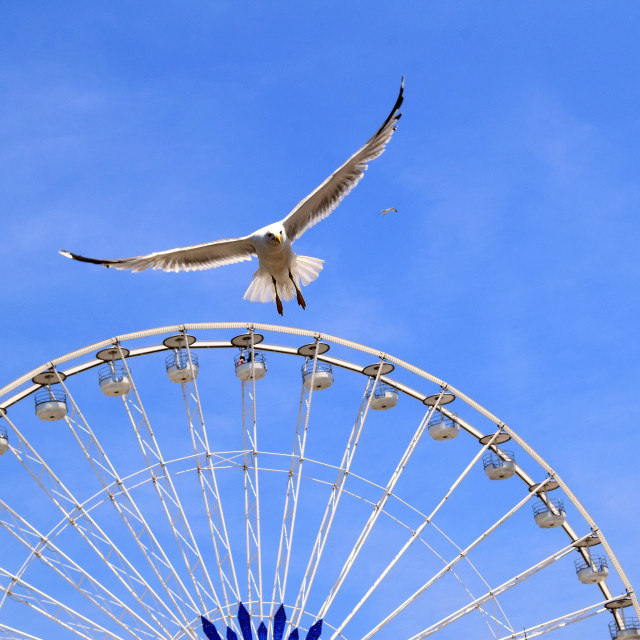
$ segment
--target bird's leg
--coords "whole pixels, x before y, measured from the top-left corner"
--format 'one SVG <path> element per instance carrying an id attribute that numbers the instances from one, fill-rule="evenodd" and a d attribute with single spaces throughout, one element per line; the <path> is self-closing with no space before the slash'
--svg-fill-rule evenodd
<path id="1" fill-rule="evenodd" d="M 290 269 L 289 272 L 289 277 L 291 280 L 294 286 L 296 291 L 297 301 L 300 307 L 301 306 L 305 311 L 306 307 L 306 303 L 298 286 L 295 280 L 292 275 Z"/>
<path id="2" fill-rule="evenodd" d="M 278 313 L 282 316 L 283 316 L 283 306 L 277 291 L 277 287 L 276 280 L 272 275 L 273 286 L 274 284 L 275 296 L 276 304 Z"/>

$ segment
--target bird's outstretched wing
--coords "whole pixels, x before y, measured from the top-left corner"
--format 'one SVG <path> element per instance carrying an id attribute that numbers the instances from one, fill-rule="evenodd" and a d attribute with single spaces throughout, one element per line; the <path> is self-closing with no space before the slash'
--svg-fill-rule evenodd
<path id="1" fill-rule="evenodd" d="M 288 237 L 292 241 L 301 236 L 304 232 L 323 219 L 329 216 L 347 194 L 353 189 L 363 176 L 368 163 L 381 155 L 396 128 L 396 124 L 401 115 L 398 111 L 403 101 L 404 76 L 403 77 L 398 97 L 389 115 L 377 132 L 353 155 L 315 190 L 298 204 L 282 222 Z"/>
<path id="2" fill-rule="evenodd" d="M 106 267 L 122 270 L 141 271 L 151 268 L 170 272 L 204 270 L 224 265 L 250 260 L 256 252 L 248 236 L 240 238 L 220 240 L 213 242 L 153 253 L 141 256 L 119 259 L 109 259 L 103 260 L 85 257 L 63 250 L 59 252 L 63 255 L 79 261 L 102 265 Z"/>

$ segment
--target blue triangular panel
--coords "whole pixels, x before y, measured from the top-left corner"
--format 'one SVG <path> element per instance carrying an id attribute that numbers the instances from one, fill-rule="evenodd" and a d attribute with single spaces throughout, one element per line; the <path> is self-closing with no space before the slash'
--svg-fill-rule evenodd
<path id="1" fill-rule="evenodd" d="M 241 632 L 244 640 L 253 640 L 253 636 L 251 626 L 251 619 L 250 615 L 242 603 L 239 603 L 238 615 L 238 619 L 240 626 Z"/>
<path id="2" fill-rule="evenodd" d="M 226 636 L 227 634 L 227 640 L 238 640 L 237 638 L 237 634 L 230 628 L 228 626 Z"/>
<path id="3" fill-rule="evenodd" d="M 322 620 L 318 620 L 309 630 L 305 640 L 319 640 L 322 630 Z"/>
<path id="4" fill-rule="evenodd" d="M 286 614 L 282 603 L 276 612 L 274 617 L 273 628 L 273 640 L 282 640 L 285 626 L 286 622 Z"/>
<path id="5" fill-rule="evenodd" d="M 201 616 L 203 630 L 208 639 L 209 640 L 222 640 L 215 626 L 203 616 Z"/>
<path id="6" fill-rule="evenodd" d="M 253 631 L 251 623 L 251 616 L 242 603 L 239 602 L 237 618 L 239 623 L 242 636 L 242 640 L 254 640 Z M 273 622 L 273 631 L 272 640 L 283 640 L 287 618 L 283 603 L 281 604 L 274 615 Z M 207 619 L 201 615 L 202 628 L 208 640 L 222 640 L 221 636 L 218 632 L 216 627 Z M 318 620 L 309 630 L 306 636 L 305 640 L 319 640 L 322 629 L 322 620 Z M 269 635 L 267 627 L 264 622 L 261 622 L 257 630 L 257 640 L 267 640 Z M 237 633 L 231 627 L 227 627 L 226 634 L 226 640 L 239 640 Z M 297 628 L 288 635 L 288 640 L 299 640 L 299 632 Z"/>

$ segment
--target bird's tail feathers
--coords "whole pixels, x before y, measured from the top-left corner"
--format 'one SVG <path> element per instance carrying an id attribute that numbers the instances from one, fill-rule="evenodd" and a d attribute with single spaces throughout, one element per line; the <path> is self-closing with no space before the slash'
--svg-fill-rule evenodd
<path id="1" fill-rule="evenodd" d="M 244 294 L 243 299 L 255 302 L 262 302 L 264 303 L 274 301 L 275 299 L 274 289 L 271 276 L 268 272 L 260 268 L 253 274 L 253 278 L 251 283 Z"/>
<path id="2" fill-rule="evenodd" d="M 252 281 L 245 293 L 243 299 L 255 302 L 261 302 L 265 303 L 275 301 L 275 291 L 271 273 L 260 267 L 253 275 Z M 323 267 L 324 260 L 312 257 L 296 255 L 292 259 L 291 270 L 292 275 L 298 284 L 306 285 L 316 279 Z M 286 271 L 282 274 L 278 274 L 277 279 L 278 295 L 285 301 L 293 299 L 296 295 L 295 289 Z"/>
<path id="3" fill-rule="evenodd" d="M 323 268 L 324 261 L 325 260 L 306 256 L 296 255 L 294 258 L 294 262 L 292 274 L 297 281 L 299 277 L 303 285 L 307 285 L 316 279 Z"/>
<path id="4" fill-rule="evenodd" d="M 253 280 L 244 294 L 243 299 L 255 302 L 261 302 L 266 303 L 275 301 L 275 290 L 271 274 L 267 270 L 259 269 L 253 274 Z M 289 301 L 295 296 L 295 290 L 293 284 L 287 275 L 287 280 L 277 279 L 278 294 L 281 300 Z"/>

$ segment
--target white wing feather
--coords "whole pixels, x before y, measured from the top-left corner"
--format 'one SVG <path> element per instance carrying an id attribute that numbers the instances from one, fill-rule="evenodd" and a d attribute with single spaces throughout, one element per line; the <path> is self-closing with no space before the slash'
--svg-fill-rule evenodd
<path id="1" fill-rule="evenodd" d="M 295 207 L 282 222 L 288 237 L 292 242 L 317 223 L 330 215 L 344 198 L 357 184 L 363 176 L 369 162 L 380 156 L 396 128 L 396 124 L 401 115 L 398 111 L 403 101 L 404 76 L 396 103 L 383 124 L 373 136 L 353 155 L 315 190 L 300 202 Z"/>
<path id="2" fill-rule="evenodd" d="M 100 264 L 106 267 L 137 272 L 151 268 L 171 272 L 204 270 L 238 262 L 251 260 L 256 251 L 249 236 L 235 239 L 226 239 L 134 257 L 111 260 L 102 260 L 85 257 L 66 251 L 59 251 L 62 255 L 79 261 Z"/>

